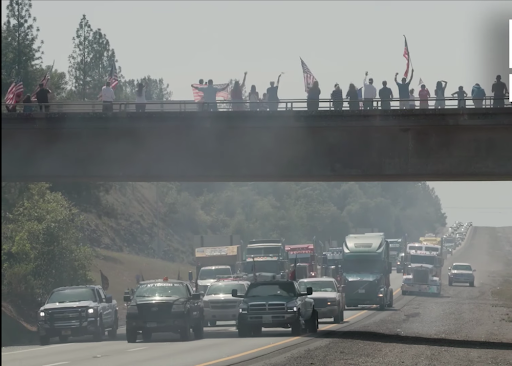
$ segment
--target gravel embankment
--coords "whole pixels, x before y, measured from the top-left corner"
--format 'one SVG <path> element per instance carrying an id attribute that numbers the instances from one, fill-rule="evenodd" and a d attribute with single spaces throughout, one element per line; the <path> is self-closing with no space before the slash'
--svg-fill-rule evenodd
<path id="1" fill-rule="evenodd" d="M 443 275 L 442 297 L 398 296 L 395 301 L 395 309 L 379 312 L 361 321 L 345 327 L 341 331 L 329 332 L 308 348 L 301 348 L 259 363 L 266 366 L 291 365 L 297 366 L 308 365 L 413 365 L 417 366 L 430 365 L 478 366 L 485 365 L 512 365 L 512 304 L 506 303 L 512 296 L 512 289 L 509 282 L 512 277 L 512 228 L 474 228 L 464 246 L 447 259 Z M 475 287 L 471 288 L 464 284 L 449 287 L 447 283 L 447 268 L 454 262 L 468 262 L 477 270 Z"/>

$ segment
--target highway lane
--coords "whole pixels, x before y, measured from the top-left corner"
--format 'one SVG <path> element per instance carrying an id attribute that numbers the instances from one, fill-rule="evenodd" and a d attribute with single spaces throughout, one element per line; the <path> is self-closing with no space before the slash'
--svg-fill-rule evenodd
<path id="1" fill-rule="evenodd" d="M 297 337 L 290 337 L 290 330 L 280 329 L 264 329 L 262 337 L 246 338 L 238 338 L 236 329 L 234 325 L 227 322 L 213 328 L 205 328 L 205 339 L 196 341 L 180 342 L 179 337 L 171 334 L 154 335 L 154 340 L 146 343 L 139 340 L 136 344 L 128 344 L 125 339 L 124 329 L 120 329 L 117 339 L 113 341 L 105 339 L 102 343 L 93 342 L 90 338 L 72 340 L 66 344 L 55 343 L 44 347 L 39 346 L 9 347 L 2 349 L 2 366 L 50 366 L 69 365 L 122 366 L 141 363 L 145 366 L 157 365 L 166 366 L 170 365 L 187 366 L 228 365 L 306 342 L 313 342 L 315 337 L 308 335 Z M 320 333 L 332 330 L 340 329 L 363 319 L 375 313 L 382 313 L 370 307 L 345 310 L 345 322 L 341 324 L 332 324 L 328 321 L 321 321 L 320 328 Z M 391 278 L 391 283 L 395 293 L 395 300 L 399 295 L 399 289 L 401 282 L 401 274 L 392 273 Z"/>

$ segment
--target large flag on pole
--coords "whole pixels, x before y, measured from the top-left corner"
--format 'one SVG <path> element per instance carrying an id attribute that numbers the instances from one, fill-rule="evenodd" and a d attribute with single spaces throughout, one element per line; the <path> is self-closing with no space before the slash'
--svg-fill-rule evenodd
<path id="1" fill-rule="evenodd" d="M 407 78 L 409 73 L 410 65 L 410 60 L 411 62 L 410 55 L 407 40 L 404 34 L 405 44 L 403 56 L 407 61 L 407 64 L 406 69 L 404 74 L 404 78 Z"/>
<path id="2" fill-rule="evenodd" d="M 203 92 L 200 91 L 201 88 L 206 87 L 206 85 L 197 84 L 193 84 L 192 90 L 193 94 L 194 101 L 197 102 L 201 101 L 201 100 L 203 96 Z M 217 92 L 216 97 L 225 100 L 229 100 L 230 98 L 229 88 L 221 91 Z M 225 88 L 228 84 L 229 83 L 226 83 L 222 84 L 214 84 L 213 86 L 219 89 L 221 89 Z M 195 88 L 193 88 L 198 86 L 199 90 Z"/>
<path id="3" fill-rule="evenodd" d="M 51 75 L 52 72 L 54 67 L 54 63 L 53 63 L 51 68 L 48 73 L 47 71 L 44 76 L 41 80 L 39 84 L 44 84 L 43 85 L 43 87 L 46 88 L 50 79 Z M 38 85 L 36 89 L 31 96 L 32 101 L 37 101 L 36 94 L 39 90 L 39 85 Z"/>
<path id="4" fill-rule="evenodd" d="M 109 83 L 110 81 L 110 88 L 114 90 L 118 84 L 118 76 L 117 69 L 115 63 L 115 61 L 113 61 L 107 80 Z M 101 91 L 98 97 L 98 100 L 101 100 L 102 98 Z"/>
<path id="5" fill-rule="evenodd" d="M 312 87 L 313 83 L 318 80 L 314 77 L 314 76 L 309 68 L 304 61 L 300 57 L 303 72 L 304 82 L 306 94 L 311 87 Z"/>
<path id="6" fill-rule="evenodd" d="M 12 108 L 17 102 L 17 100 L 21 97 L 22 97 L 24 89 L 23 83 L 20 77 L 16 78 L 9 88 L 5 98 L 5 101 L 8 108 Z"/>

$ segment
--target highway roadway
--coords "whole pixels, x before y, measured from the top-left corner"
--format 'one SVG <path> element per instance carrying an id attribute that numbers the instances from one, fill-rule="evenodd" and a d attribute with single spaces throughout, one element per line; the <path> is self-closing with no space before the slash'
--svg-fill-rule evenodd
<path id="1" fill-rule="evenodd" d="M 57 366 L 61 365 L 78 366 L 84 365 L 107 366 L 122 366 L 140 364 L 147 366 L 185 366 L 228 365 L 248 360 L 306 342 L 314 342 L 315 337 L 310 335 L 295 337 L 290 336 L 291 331 L 283 329 L 264 329 L 262 337 L 248 338 L 238 338 L 234 323 L 225 322 L 213 327 L 205 328 L 205 338 L 201 340 L 193 340 L 189 342 L 181 342 L 177 335 L 170 334 L 154 335 L 154 339 L 150 342 L 146 343 L 140 340 L 134 344 L 126 343 L 124 329 L 120 329 L 116 340 L 109 340 L 105 337 L 104 341 L 100 343 L 93 342 L 90 338 L 76 339 L 64 344 L 59 344 L 57 339 L 53 339 L 51 346 L 36 346 L 8 347 L 2 349 L 2 366 Z M 380 312 L 371 307 L 362 307 L 358 309 L 345 310 L 345 322 L 341 324 L 331 324 L 329 320 L 321 321 L 320 330 L 317 337 L 330 330 L 337 330 Z M 399 291 L 402 275 L 394 272 L 391 276 L 391 281 L 395 294 L 395 304 L 400 301 Z"/>

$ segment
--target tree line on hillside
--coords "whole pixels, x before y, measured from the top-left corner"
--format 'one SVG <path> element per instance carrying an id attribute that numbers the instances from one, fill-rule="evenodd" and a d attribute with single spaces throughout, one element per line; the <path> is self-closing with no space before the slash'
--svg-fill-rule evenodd
<path id="1" fill-rule="evenodd" d="M 425 183 L 153 183 L 161 211 L 154 215 L 165 230 L 163 247 L 159 251 L 148 244 L 159 235 L 154 225 L 147 228 L 127 224 L 125 213 L 119 210 L 108 216 L 125 246 L 115 249 L 176 261 L 193 263 L 193 236 L 209 234 L 237 234 L 245 241 L 255 238 L 284 238 L 291 244 L 312 242 L 313 238 L 322 241 L 336 240 L 340 244 L 345 236 L 360 228 L 374 228 L 386 233 L 386 237 L 401 237 L 406 234 L 412 241 L 428 232 L 435 232 L 446 226 L 446 216 L 442 211 L 441 203 L 434 190 Z M 2 183 L 2 297 L 32 300 L 41 294 L 47 294 L 53 287 L 88 283 L 93 247 L 97 244 L 92 236 L 102 229 L 86 230 L 87 217 L 104 215 L 104 203 L 115 189 L 120 191 L 128 203 L 139 204 L 140 197 L 127 188 L 131 183 L 69 183 L 49 184 Z"/>
<path id="2" fill-rule="evenodd" d="M 6 9 L 7 14 L 6 19 L 2 26 L 2 63 L 1 67 L 2 87 L 2 95 L 5 96 L 13 80 L 20 76 L 24 84 L 25 94 L 31 94 L 36 88 L 43 76 L 48 72 L 50 77 L 49 88 L 52 92 L 54 101 L 95 101 L 107 79 L 108 73 L 113 63 L 117 64 L 116 54 L 105 33 L 99 28 L 94 30 L 85 15 L 80 19 L 74 38 L 72 37 L 73 49 L 68 59 L 69 63 L 68 73 L 54 69 L 49 65 L 43 65 L 42 61 L 44 42 L 39 39 L 39 29 L 36 24 L 37 20 L 32 14 L 32 0 L 9 0 Z M 134 79 L 127 79 L 123 76 L 121 67 L 117 68 L 119 83 L 116 89 L 116 96 L 118 100 L 135 100 L 136 85 L 140 82 L 146 85 L 146 97 L 147 101 L 156 100 L 170 100 L 172 94 L 168 84 L 164 82 L 163 78 L 153 78 L 149 75 Z"/>

